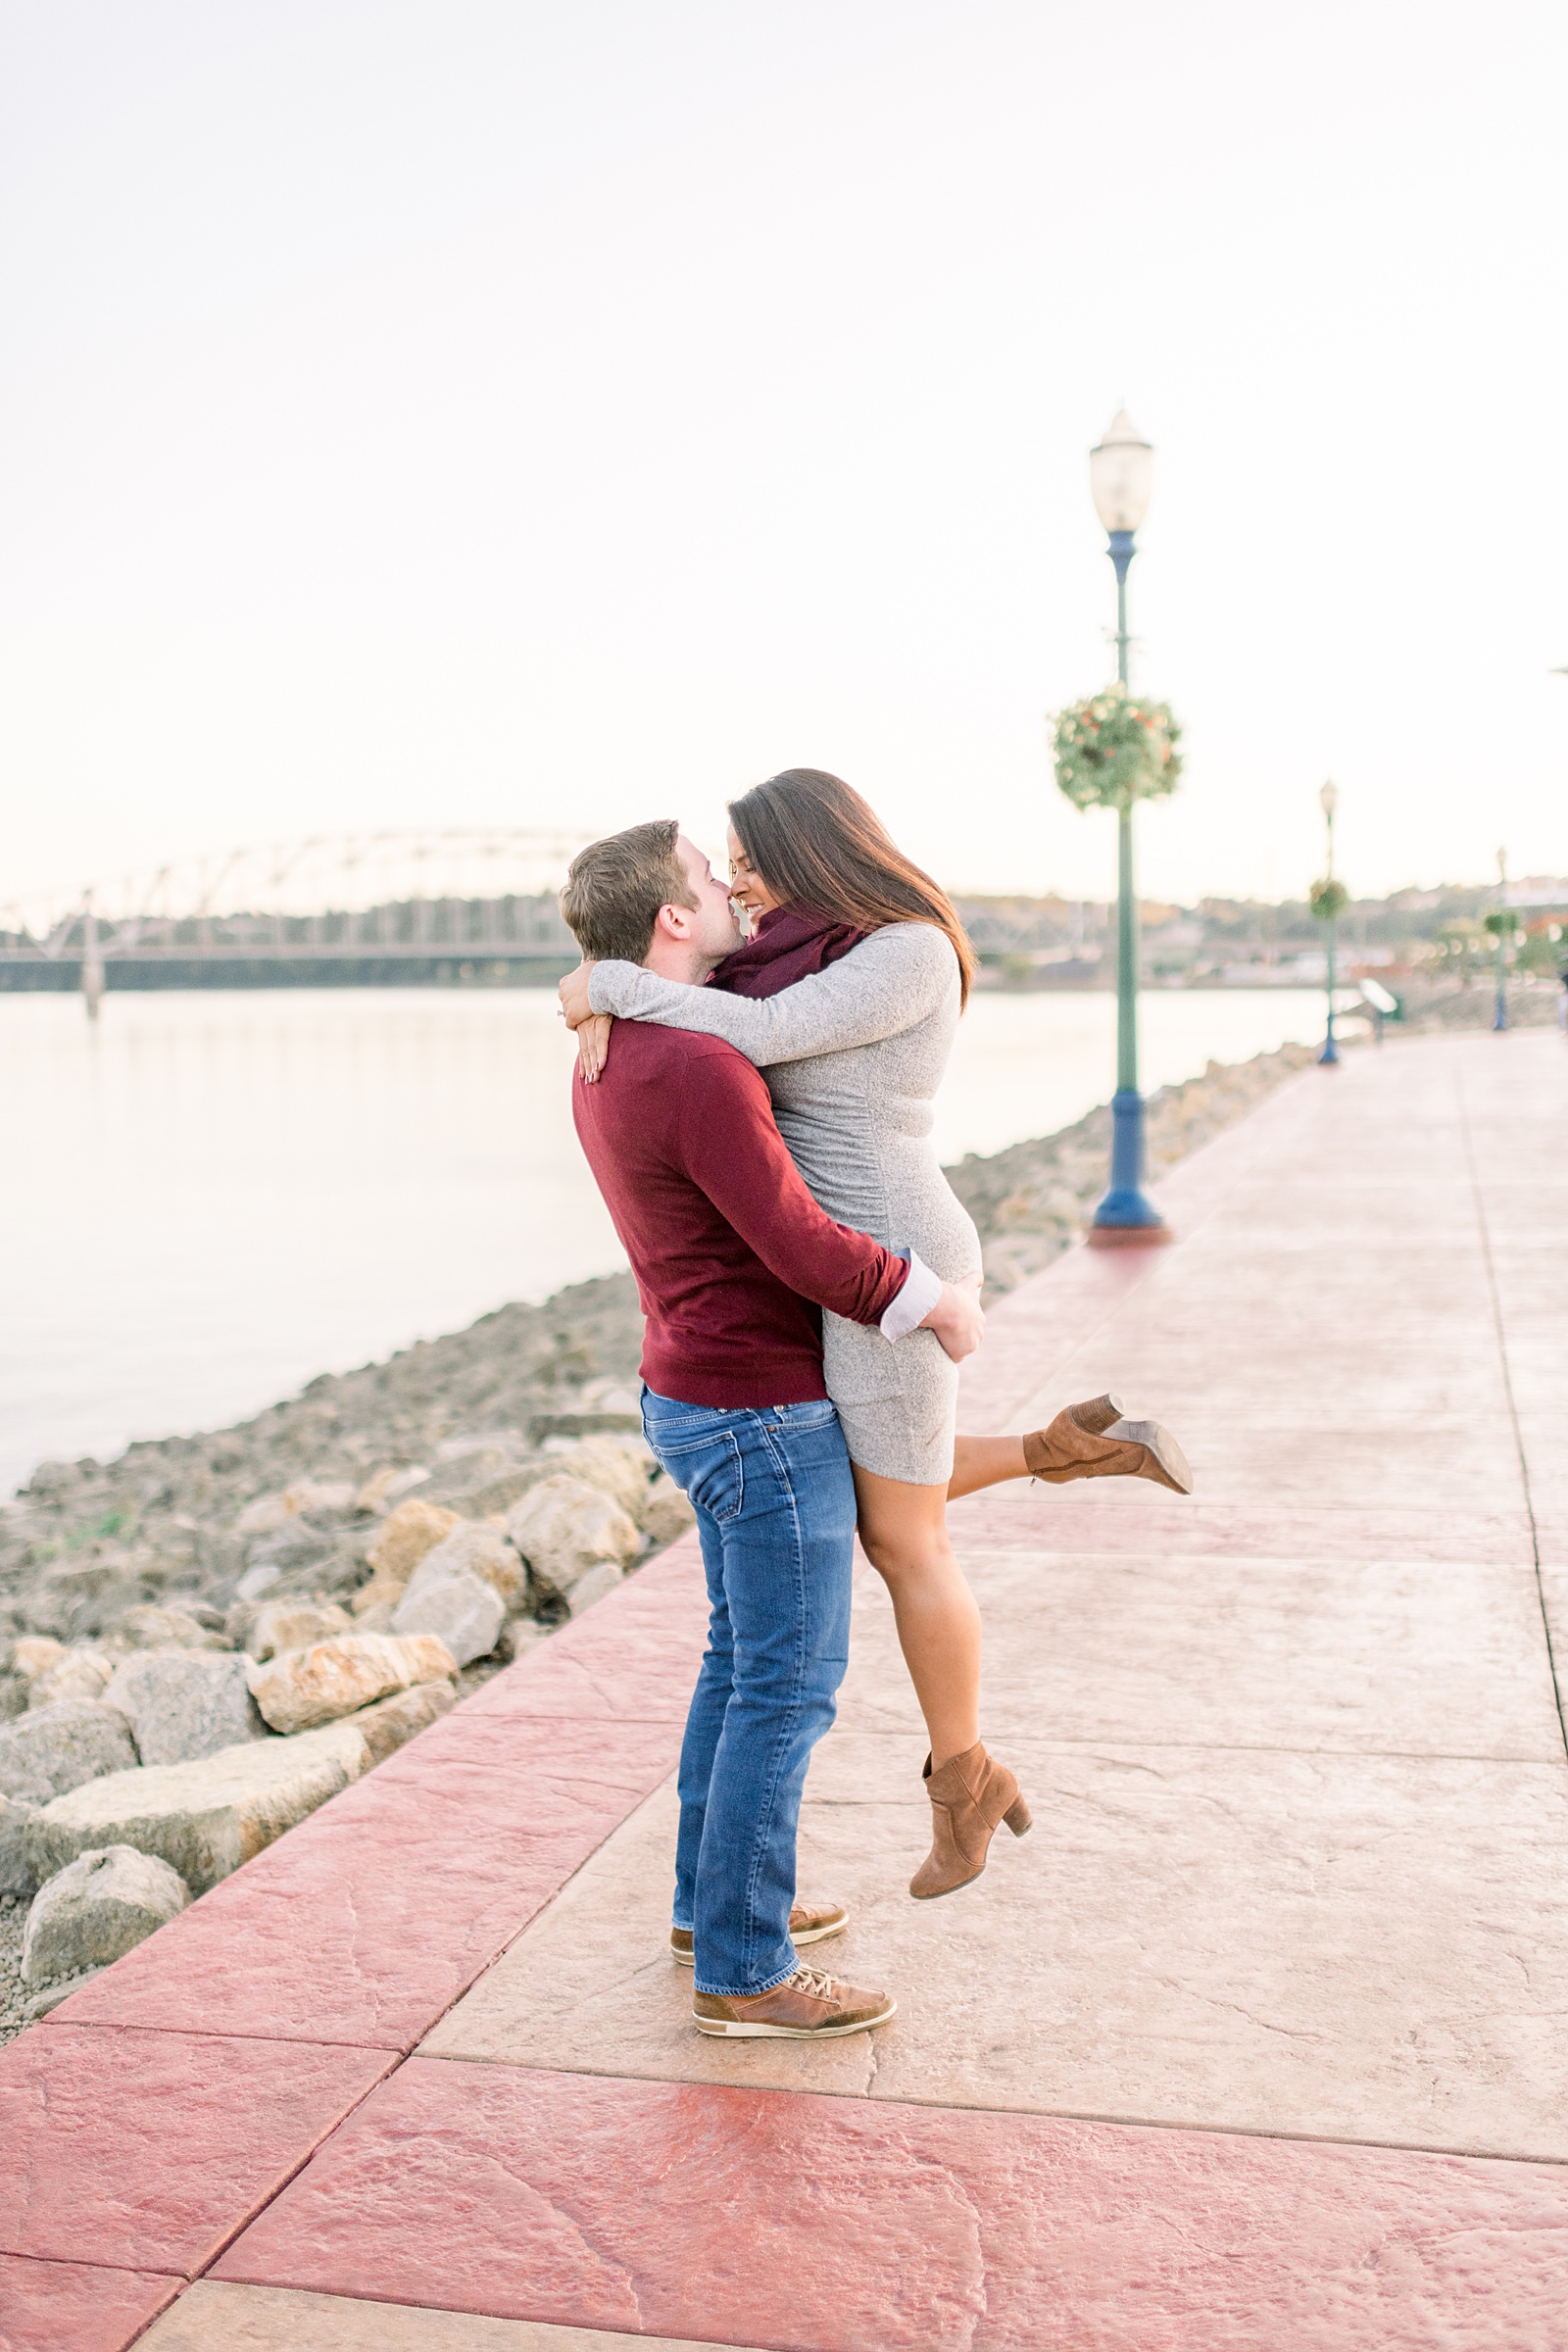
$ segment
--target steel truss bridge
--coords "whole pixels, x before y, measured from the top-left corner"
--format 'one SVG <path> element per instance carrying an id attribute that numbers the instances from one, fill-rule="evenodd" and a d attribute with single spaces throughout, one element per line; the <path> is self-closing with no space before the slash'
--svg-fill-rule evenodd
<path id="1" fill-rule="evenodd" d="M 511 983 L 552 980 L 576 960 L 577 949 L 561 916 L 556 895 L 571 856 L 593 836 L 588 832 L 451 829 L 313 837 L 170 863 L 152 873 L 0 905 L 0 991 L 81 989 L 91 1008 L 107 989 Z"/>

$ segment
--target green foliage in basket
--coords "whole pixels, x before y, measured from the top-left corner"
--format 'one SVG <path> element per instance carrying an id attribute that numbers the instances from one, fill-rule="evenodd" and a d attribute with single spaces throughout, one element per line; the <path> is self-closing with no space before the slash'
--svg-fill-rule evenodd
<path id="1" fill-rule="evenodd" d="M 1175 789 L 1183 764 L 1178 746 L 1182 732 L 1167 704 L 1132 696 L 1117 683 L 1057 712 L 1054 722 L 1054 774 L 1059 789 L 1078 808 L 1126 808 L 1138 800 L 1167 796 Z"/>

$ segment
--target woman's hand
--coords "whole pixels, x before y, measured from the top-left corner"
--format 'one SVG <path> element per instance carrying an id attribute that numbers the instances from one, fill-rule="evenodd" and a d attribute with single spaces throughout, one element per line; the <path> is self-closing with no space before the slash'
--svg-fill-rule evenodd
<path id="1" fill-rule="evenodd" d="M 594 966 L 592 960 L 584 960 L 559 983 L 558 990 L 564 1016 L 568 1026 L 574 1030 L 594 1016 L 589 1000 L 589 984 Z"/>
<path id="2" fill-rule="evenodd" d="M 607 1063 L 612 1016 L 590 1013 L 576 1025 L 575 1033 L 579 1059 L 579 1073 L 585 1083 L 595 1084 Z"/>

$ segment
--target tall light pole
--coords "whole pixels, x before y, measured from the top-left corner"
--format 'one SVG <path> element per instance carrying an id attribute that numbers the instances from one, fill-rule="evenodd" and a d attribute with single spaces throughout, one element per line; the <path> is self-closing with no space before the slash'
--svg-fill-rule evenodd
<path id="1" fill-rule="evenodd" d="M 1117 1088 L 1112 1101 L 1113 1132 L 1110 1188 L 1098 1205 L 1087 1239 L 1098 1247 L 1163 1243 L 1171 1238 L 1169 1228 L 1144 1193 L 1145 1153 L 1144 1102 L 1139 1089 L 1137 1004 L 1140 960 L 1139 914 L 1135 890 L 1131 802 L 1118 808 Z M 1116 677 L 1124 690 L 1128 685 L 1127 572 L 1136 550 L 1135 533 L 1144 520 L 1152 495 L 1153 452 L 1122 410 L 1090 455 L 1091 491 L 1099 517 L 1108 536 L 1108 551 L 1117 581 Z"/>
<path id="2" fill-rule="evenodd" d="M 1337 911 L 1330 910 L 1326 924 L 1326 1034 L 1324 1046 L 1318 1057 L 1319 1064 L 1337 1065 L 1341 1058 L 1334 1032 L 1337 952 Z M 1318 796 L 1326 823 L 1328 905 L 1334 910 L 1336 900 L 1334 862 L 1334 822 L 1339 791 L 1333 781 L 1325 781 Z"/>

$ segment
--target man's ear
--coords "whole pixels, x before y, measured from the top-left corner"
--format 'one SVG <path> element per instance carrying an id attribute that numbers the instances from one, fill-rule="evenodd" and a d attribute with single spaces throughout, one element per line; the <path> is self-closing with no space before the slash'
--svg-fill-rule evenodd
<path id="1" fill-rule="evenodd" d="M 656 931 L 677 941 L 684 942 L 691 937 L 693 916 L 696 910 L 667 902 L 659 909 L 655 925 Z"/>

